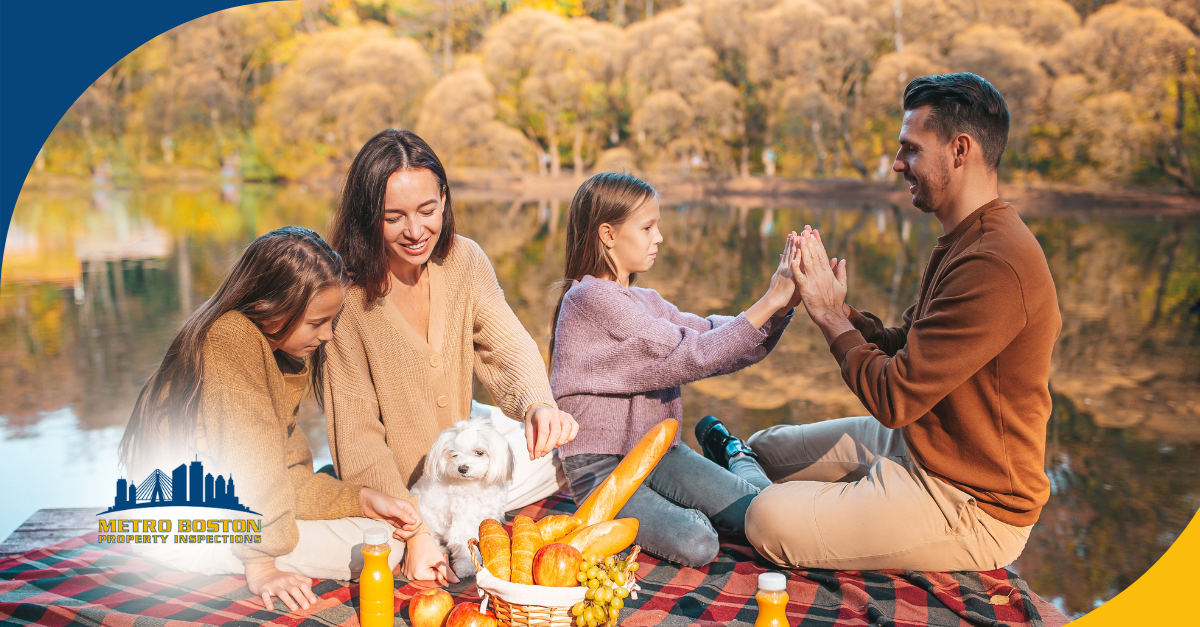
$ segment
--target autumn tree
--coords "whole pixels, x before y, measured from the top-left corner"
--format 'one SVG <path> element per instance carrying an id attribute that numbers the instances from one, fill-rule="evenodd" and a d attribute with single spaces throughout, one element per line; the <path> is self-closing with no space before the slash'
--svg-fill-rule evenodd
<path id="1" fill-rule="evenodd" d="M 305 41 L 294 59 L 273 83 L 260 111 L 255 133 L 260 146 L 280 174 L 289 178 L 301 177 L 326 164 L 346 165 L 369 138 L 381 130 L 392 127 L 408 128 L 415 124 L 422 95 L 435 79 L 427 53 L 414 39 L 390 36 L 385 29 L 374 27 L 325 29 Z"/>

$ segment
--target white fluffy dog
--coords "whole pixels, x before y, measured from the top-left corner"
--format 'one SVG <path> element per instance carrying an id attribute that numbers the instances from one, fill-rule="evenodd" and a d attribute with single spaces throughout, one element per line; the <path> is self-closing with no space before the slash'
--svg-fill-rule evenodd
<path id="1" fill-rule="evenodd" d="M 419 508 L 421 516 L 436 542 L 448 553 L 453 571 L 460 578 L 473 576 L 476 571 L 471 559 L 467 542 L 477 535 L 480 522 L 489 517 L 504 522 L 505 510 L 508 499 L 508 487 L 514 471 L 514 458 L 510 446 L 488 417 L 478 417 L 458 422 L 438 435 L 426 458 L 422 475 L 410 492 L 419 495 Z"/>

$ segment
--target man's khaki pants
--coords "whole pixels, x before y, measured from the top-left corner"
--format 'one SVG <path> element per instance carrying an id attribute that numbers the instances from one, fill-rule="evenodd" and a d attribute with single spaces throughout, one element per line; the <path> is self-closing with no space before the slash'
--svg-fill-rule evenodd
<path id="1" fill-rule="evenodd" d="M 886 428 L 871 416 L 836 419 L 807 425 L 780 425 L 756 433 L 748 440 L 768 477 L 775 482 L 754 499 L 746 515 L 746 536 L 759 553 L 779 566 L 849 570 L 907 569 L 922 571 L 976 571 L 1002 568 L 1013 562 L 1023 550 L 1032 527 L 1015 527 L 994 519 L 978 507 L 973 497 L 930 475 L 908 456 L 901 431 Z"/>

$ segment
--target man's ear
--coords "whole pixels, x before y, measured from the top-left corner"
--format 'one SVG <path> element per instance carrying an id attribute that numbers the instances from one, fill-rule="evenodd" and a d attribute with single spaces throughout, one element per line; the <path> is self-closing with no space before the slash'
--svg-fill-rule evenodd
<path id="1" fill-rule="evenodd" d="M 951 143 L 952 154 L 955 168 L 963 167 L 974 152 L 978 152 L 978 146 L 971 136 L 965 133 L 961 133 L 953 139 Z"/>

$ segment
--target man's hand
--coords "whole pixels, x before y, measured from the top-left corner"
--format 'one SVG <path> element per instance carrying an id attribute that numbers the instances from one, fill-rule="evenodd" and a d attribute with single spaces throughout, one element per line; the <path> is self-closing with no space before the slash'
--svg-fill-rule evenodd
<path id="1" fill-rule="evenodd" d="M 793 272 L 802 301 L 810 317 L 821 329 L 829 345 L 841 334 L 854 329 L 846 315 L 844 305 L 847 292 L 847 278 L 844 260 L 830 260 L 816 230 L 810 232 L 806 231 L 800 235 L 800 255 L 793 262 Z"/>
<path id="2" fill-rule="evenodd" d="M 406 541 L 413 537 L 421 523 L 420 515 L 412 505 L 407 501 L 395 498 L 378 491 L 363 486 L 360 495 L 360 503 L 365 516 L 369 518 L 385 520 L 395 528 L 392 535 L 402 541 Z"/>
<path id="3" fill-rule="evenodd" d="M 578 425 L 571 415 L 549 406 L 541 404 L 533 404 L 527 410 L 525 416 L 525 432 L 530 460 L 535 460 L 549 453 L 554 449 L 575 439 L 578 431 Z"/>
<path id="4" fill-rule="evenodd" d="M 435 581 L 439 587 L 458 582 L 458 578 L 450 567 L 447 555 L 441 552 L 441 548 L 435 543 L 431 535 L 427 533 L 422 533 L 407 540 L 405 554 L 399 568 L 403 576 L 410 581 Z"/>
<path id="5" fill-rule="evenodd" d="M 278 570 L 273 560 L 265 563 L 245 564 L 245 574 L 247 586 L 252 594 L 260 596 L 265 609 L 274 610 L 274 606 L 271 600 L 271 596 L 278 596 L 292 612 L 298 611 L 302 606 L 305 610 L 318 600 L 311 589 L 311 579 L 297 574 Z"/>

